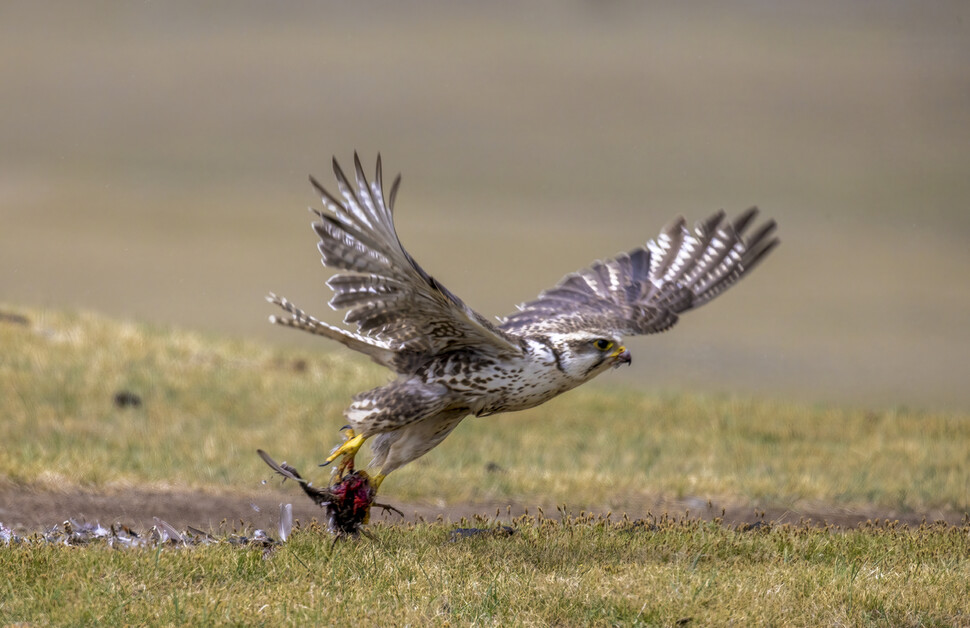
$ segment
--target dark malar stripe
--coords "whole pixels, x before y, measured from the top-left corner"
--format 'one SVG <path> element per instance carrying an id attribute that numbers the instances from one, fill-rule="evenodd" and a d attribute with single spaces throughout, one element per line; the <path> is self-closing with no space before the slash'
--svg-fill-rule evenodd
<path id="1" fill-rule="evenodd" d="M 544 338 L 543 342 L 550 350 L 554 357 L 556 366 L 557 369 L 564 374 L 567 374 L 563 367 L 561 353 L 559 352 L 554 344 L 550 342 L 548 338 Z"/>

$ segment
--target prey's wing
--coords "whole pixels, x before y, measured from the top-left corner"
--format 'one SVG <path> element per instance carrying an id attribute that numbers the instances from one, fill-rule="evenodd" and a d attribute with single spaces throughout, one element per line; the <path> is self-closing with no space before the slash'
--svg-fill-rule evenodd
<path id="1" fill-rule="evenodd" d="M 657 238 L 640 247 L 609 260 L 596 262 L 588 268 L 566 276 L 554 288 L 544 291 L 533 301 L 518 306 L 519 311 L 502 320 L 500 329 L 515 334 L 541 333 L 570 327 L 573 322 L 585 327 L 627 335 L 647 334 L 665 331 L 677 322 L 679 314 L 708 302 L 743 277 L 779 243 L 773 235 L 775 223 L 769 220 L 745 235 L 759 211 L 752 207 L 732 222 L 726 221 L 724 211 L 719 212 L 689 230 L 683 217 L 676 219 L 665 228 Z"/>
<path id="2" fill-rule="evenodd" d="M 523 349 L 519 343 L 473 310 L 425 271 L 403 247 L 396 232 L 393 217 L 393 205 L 400 181 L 399 175 L 385 200 L 381 160 L 378 155 L 375 179 L 369 182 L 355 153 L 355 182 L 350 182 L 335 159 L 332 163 L 340 197 L 333 195 L 311 176 L 311 181 L 322 199 L 324 211 L 313 210 L 318 219 L 311 225 L 321 240 L 318 245 L 324 266 L 344 272 L 333 275 L 326 284 L 335 292 L 329 303 L 334 309 L 345 310 L 344 323 L 356 326 L 355 337 L 365 344 L 380 345 L 386 352 L 376 354 L 367 347 L 345 341 L 348 346 L 370 354 L 378 361 L 402 370 L 401 356 L 422 357 L 468 347 L 492 355 L 521 355 Z M 286 319 L 277 319 L 282 324 L 288 324 Z"/>

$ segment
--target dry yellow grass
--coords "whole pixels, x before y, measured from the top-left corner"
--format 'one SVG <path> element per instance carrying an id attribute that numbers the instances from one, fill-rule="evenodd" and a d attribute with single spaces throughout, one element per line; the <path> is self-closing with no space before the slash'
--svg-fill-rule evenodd
<path id="1" fill-rule="evenodd" d="M 963 625 L 970 619 L 965 602 L 970 594 L 970 541 L 966 527 L 873 528 L 837 533 L 817 528 L 781 527 L 741 533 L 713 523 L 661 521 L 635 523 L 586 518 L 561 521 L 521 518 L 512 522 L 512 536 L 482 536 L 449 541 L 448 528 L 440 523 L 374 528 L 377 540 L 334 544 L 319 528 L 303 529 L 272 553 L 225 543 L 203 547 L 119 551 L 96 544 L 83 549 L 41 544 L 0 547 L 0 568 L 6 576 L 0 587 L 0 621 L 61 625 L 97 624 L 432 625 L 690 625 Z"/>
<path id="2" fill-rule="evenodd" d="M 585 517 L 560 520 L 524 518 L 502 521 L 516 529 L 512 536 L 480 536 L 449 542 L 450 526 L 442 524 L 372 525 L 377 540 L 336 544 L 318 526 L 305 526 L 267 557 L 262 549 L 223 543 L 194 549 L 166 547 L 121 551 L 95 543 L 83 549 L 39 542 L 0 547 L 0 623 L 83 624 L 374 624 L 660 625 L 785 624 L 952 625 L 966 623 L 970 576 L 968 528 L 886 526 L 848 531 L 771 525 L 745 533 L 713 523 L 651 519 L 641 522 Z M 649 493 L 734 499 L 753 504 L 787 504 L 816 499 L 837 506 L 864 504 L 903 509 L 967 509 L 967 470 L 959 466 L 970 426 L 967 417 L 896 410 L 856 410 L 720 398 L 654 396 L 629 389 L 592 388 L 521 415 L 469 421 L 432 454 L 392 476 L 382 488 L 386 499 L 568 502 L 572 508 L 624 506 Z M 5 305 L 0 311 L 23 316 L 27 323 L 0 321 L 0 442 L 0 480 L 8 490 L 92 488 L 113 491 L 136 485 L 246 492 L 269 474 L 253 451 L 264 446 L 306 469 L 313 465 L 335 438 L 341 411 L 352 391 L 383 381 L 385 374 L 356 358 L 286 350 L 73 313 L 41 311 Z M 117 407 L 114 396 L 121 391 L 139 397 L 141 406 Z M 484 472 L 490 461 L 503 471 Z"/>
<path id="3" fill-rule="evenodd" d="M 962 415 L 895 409 L 856 409 L 717 397 L 656 395 L 626 387 L 596 387 L 576 390 L 531 412 L 467 420 L 435 451 L 391 476 L 381 489 L 387 498 L 442 503 L 512 501 L 622 511 L 656 495 L 757 505 L 798 507 L 809 502 L 841 507 L 871 506 L 919 512 L 937 508 L 961 512 L 968 508 L 970 477 L 964 463 L 970 420 Z M 108 489 L 134 486 L 248 490 L 270 475 L 254 452 L 259 447 L 303 470 L 314 468 L 337 441 L 343 411 L 353 393 L 385 381 L 388 374 L 357 356 L 270 348 L 262 345 L 110 320 L 97 316 L 2 307 L 25 315 L 29 325 L 0 323 L 0 412 L 6 418 L 0 425 L 0 483 L 44 489 L 76 486 Z M 113 398 L 120 390 L 135 393 L 142 401 L 141 407 L 118 407 Z M 312 479 L 326 479 L 325 469 Z"/>

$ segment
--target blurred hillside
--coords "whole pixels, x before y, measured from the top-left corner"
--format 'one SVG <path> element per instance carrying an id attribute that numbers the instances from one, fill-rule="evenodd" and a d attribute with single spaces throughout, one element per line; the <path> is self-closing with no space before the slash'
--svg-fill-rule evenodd
<path id="1" fill-rule="evenodd" d="M 502 314 L 592 260 L 641 244 L 677 213 L 697 220 L 722 207 L 733 213 L 755 204 L 779 221 L 783 245 L 753 276 L 714 304 L 690 315 L 670 334 L 633 341 L 634 367 L 601 378 L 641 381 L 647 389 L 730 391 L 869 404 L 970 408 L 965 365 L 970 329 L 970 8 L 963 2 L 827 2 L 793 5 L 755 1 L 727 3 L 506 3 L 336 3 L 190 2 L 92 3 L 4 2 L 0 7 L 0 303 L 79 308 L 296 344 L 318 341 L 267 325 L 263 295 L 272 289 L 314 313 L 326 314 L 328 296 L 305 206 L 317 205 L 306 175 L 328 182 L 331 154 L 349 163 L 355 148 L 369 166 L 381 150 L 387 174 L 404 173 L 397 211 L 401 237 L 417 259 L 444 283 L 488 316 Z"/>

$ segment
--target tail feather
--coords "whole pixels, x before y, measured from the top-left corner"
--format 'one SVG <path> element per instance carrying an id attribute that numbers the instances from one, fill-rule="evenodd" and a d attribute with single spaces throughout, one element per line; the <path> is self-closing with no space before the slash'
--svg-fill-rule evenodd
<path id="1" fill-rule="evenodd" d="M 269 319 L 271 323 L 300 330 L 317 335 L 323 336 L 337 341 L 352 349 L 363 353 L 379 364 L 392 367 L 396 353 L 395 349 L 386 343 L 330 325 L 307 314 L 283 297 L 271 293 L 266 297 L 267 301 L 278 306 L 290 314 L 287 316 L 282 316 L 271 315 Z"/>

